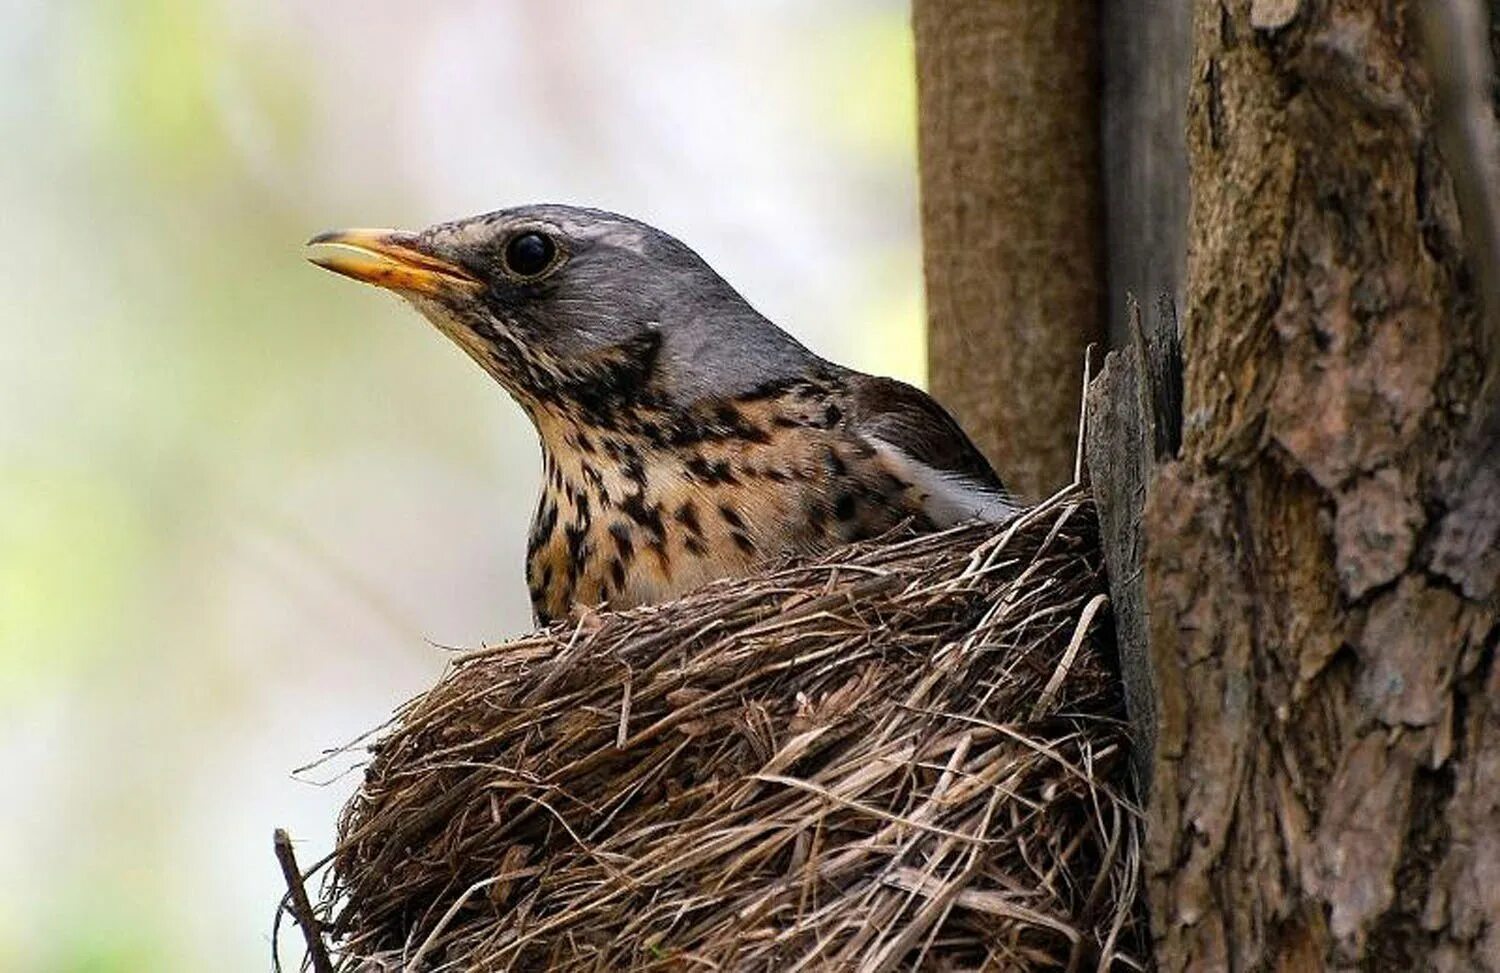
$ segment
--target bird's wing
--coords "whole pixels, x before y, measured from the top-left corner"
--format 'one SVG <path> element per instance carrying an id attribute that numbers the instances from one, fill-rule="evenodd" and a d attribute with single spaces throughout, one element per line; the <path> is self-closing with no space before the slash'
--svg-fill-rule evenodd
<path id="1" fill-rule="evenodd" d="M 1009 520 L 1022 506 L 1006 491 L 998 475 L 951 415 L 926 393 L 897 380 L 861 375 L 850 382 L 850 428 L 868 441 L 897 475 L 916 486 L 924 495 L 924 513 L 940 527 L 974 518 L 998 522 Z"/>

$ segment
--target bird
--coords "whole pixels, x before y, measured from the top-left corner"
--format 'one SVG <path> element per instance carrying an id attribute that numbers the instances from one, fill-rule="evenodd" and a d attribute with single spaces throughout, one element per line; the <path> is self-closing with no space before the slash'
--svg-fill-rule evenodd
<path id="1" fill-rule="evenodd" d="M 759 313 L 691 248 L 652 225 L 611 212 L 557 203 L 505 209 L 416 231 L 353 229 L 322 233 L 309 240 L 313 264 L 402 296 L 506 390 L 530 419 L 541 441 L 543 485 L 528 535 L 525 575 L 535 619 L 541 625 L 598 607 L 621 609 L 665 601 L 719 578 L 742 576 L 777 558 L 819 553 L 902 526 L 928 532 L 971 520 L 1005 523 L 1022 508 L 954 418 L 928 394 L 899 380 L 865 374 L 823 359 Z"/>

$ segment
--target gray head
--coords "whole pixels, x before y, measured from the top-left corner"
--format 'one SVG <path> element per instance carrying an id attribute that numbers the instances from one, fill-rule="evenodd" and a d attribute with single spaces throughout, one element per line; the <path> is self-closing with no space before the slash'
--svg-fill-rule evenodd
<path id="1" fill-rule="evenodd" d="M 436 225 L 416 233 L 354 229 L 323 234 L 309 242 L 323 251 L 310 259 L 321 267 L 399 292 L 532 411 L 605 381 L 620 385 L 611 398 L 649 389 L 661 405 L 685 406 L 705 398 L 739 394 L 771 382 L 803 374 L 820 360 L 755 311 L 691 249 L 667 234 L 641 222 L 603 211 L 560 205 L 534 205 Z"/>

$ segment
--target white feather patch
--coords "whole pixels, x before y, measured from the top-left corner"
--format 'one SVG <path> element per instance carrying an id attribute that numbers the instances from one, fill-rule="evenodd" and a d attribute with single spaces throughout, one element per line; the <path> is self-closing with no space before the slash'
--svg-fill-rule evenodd
<path id="1" fill-rule="evenodd" d="M 868 437 L 869 441 L 892 473 L 911 484 L 922 495 L 924 512 L 937 527 L 944 528 L 964 521 L 979 520 L 999 524 L 1011 519 L 1023 509 L 1014 499 L 1003 493 L 989 489 L 962 475 L 939 470 L 915 459 L 902 450 L 876 437 Z"/>

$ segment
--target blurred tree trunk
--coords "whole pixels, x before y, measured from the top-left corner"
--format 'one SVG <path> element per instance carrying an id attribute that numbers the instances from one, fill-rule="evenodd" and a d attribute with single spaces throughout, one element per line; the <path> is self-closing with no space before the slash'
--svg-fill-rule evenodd
<path id="1" fill-rule="evenodd" d="M 1102 79 L 1101 107 L 1107 294 L 1110 347 L 1125 348 L 1133 341 L 1128 326 L 1128 297 L 1133 296 L 1149 310 L 1165 295 L 1180 307 L 1185 274 L 1188 185 L 1184 123 L 1189 73 L 1191 4 L 1156 0 L 1105 0 L 1099 5 Z"/>
<path id="2" fill-rule="evenodd" d="M 1036 0 L 915 0 L 922 208 L 932 391 L 959 419 L 1013 490 L 1036 497 L 1071 479 L 1084 348 L 1103 336 L 1095 4 Z"/>
<path id="3" fill-rule="evenodd" d="M 1484 326 L 1452 178 L 1434 129 L 1432 80 L 1421 67 L 1414 2 L 1352 3 L 1335 0 L 1196 0 L 1187 127 L 1191 187 L 1183 338 L 1186 425 L 1181 457 L 1156 472 L 1146 502 L 1146 603 L 1160 717 L 1148 828 L 1148 896 L 1162 969 L 1500 969 L 1500 669 L 1495 666 L 1500 495 L 1500 384 L 1484 384 L 1497 352 Z"/>

